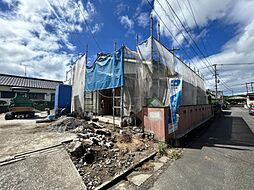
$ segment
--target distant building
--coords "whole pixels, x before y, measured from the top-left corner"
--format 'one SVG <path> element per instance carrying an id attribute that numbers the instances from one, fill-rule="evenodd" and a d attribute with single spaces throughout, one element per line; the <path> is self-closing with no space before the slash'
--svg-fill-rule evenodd
<path id="1" fill-rule="evenodd" d="M 0 74 L 0 106 L 8 106 L 11 98 L 15 97 L 16 93 L 20 93 L 18 92 L 14 92 L 10 89 L 13 87 L 17 87 L 29 89 L 28 97 L 32 100 L 35 101 L 50 102 L 54 101 L 55 95 L 55 90 L 57 85 L 62 83 L 62 81 L 57 81 L 44 79 L 28 77 L 4 74 Z"/>

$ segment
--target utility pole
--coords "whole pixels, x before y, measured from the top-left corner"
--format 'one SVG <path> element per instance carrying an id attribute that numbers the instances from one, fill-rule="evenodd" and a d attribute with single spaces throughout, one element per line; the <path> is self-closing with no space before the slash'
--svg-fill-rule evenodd
<path id="1" fill-rule="evenodd" d="M 214 67 L 215 73 L 215 98 L 217 101 L 217 92 L 218 86 L 217 88 L 218 81 L 217 77 L 218 75 L 217 70 L 217 66 L 215 63 Z"/>
<path id="2" fill-rule="evenodd" d="M 248 83 L 246 83 L 246 89 L 248 95 Z"/>
<path id="3" fill-rule="evenodd" d="M 253 82 L 251 82 L 251 89 L 253 94 L 253 84 L 252 86 Z"/>

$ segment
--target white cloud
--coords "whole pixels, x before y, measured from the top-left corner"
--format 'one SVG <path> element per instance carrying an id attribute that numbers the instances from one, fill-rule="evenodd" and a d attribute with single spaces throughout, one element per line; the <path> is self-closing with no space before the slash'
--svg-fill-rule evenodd
<path id="1" fill-rule="evenodd" d="M 124 16 L 122 16 L 119 18 L 120 22 L 124 27 L 125 28 L 128 30 L 128 34 L 133 33 L 134 33 L 134 29 L 133 31 L 134 27 L 134 21 L 126 15 Z"/>
<path id="2" fill-rule="evenodd" d="M 92 27 L 91 31 L 93 34 L 98 32 L 101 31 L 102 26 L 103 28 L 103 23 L 97 23 L 93 26 L 95 27 Z"/>
<path id="3" fill-rule="evenodd" d="M 76 56 L 71 53 L 67 54 L 66 50 L 70 52 L 76 49 L 75 45 L 70 42 L 69 37 L 72 32 L 79 32 L 83 31 L 84 24 L 84 17 L 87 22 L 92 23 L 93 17 L 96 13 L 96 9 L 93 3 L 89 1 L 84 6 L 81 1 L 77 1 L 65 0 L 61 1 L 45 0 L 38 1 L 24 0 L 3 0 L 10 7 L 10 11 L 0 12 L 0 23 L 1 27 L 0 34 L 0 62 L 1 72 L 20 75 L 24 73 L 24 67 L 20 64 L 27 65 L 28 76 L 38 77 L 42 77 L 50 79 L 63 79 L 66 67 Z M 99 31 L 103 25 L 95 23 L 91 30 L 95 33 Z M 86 32 L 88 28 L 84 28 Z"/>
<path id="4" fill-rule="evenodd" d="M 115 13 L 116 15 L 120 15 L 124 13 L 125 12 L 129 11 L 130 7 L 130 6 L 122 2 L 118 4 L 115 9 Z"/>
<path id="5" fill-rule="evenodd" d="M 179 42 L 181 44 L 185 41 L 176 42 L 172 35 L 177 39 L 179 35 L 182 36 L 182 32 L 186 39 L 188 36 L 170 7 L 171 6 L 185 27 L 186 28 L 190 27 L 192 29 L 197 27 L 192 15 L 192 13 L 187 1 L 165 0 L 154 0 L 154 11 L 152 13 L 155 17 L 159 17 L 156 15 L 158 14 L 165 24 L 161 23 L 162 34 L 167 36 L 171 38 L 174 42 L 174 46 L 178 45 Z M 194 1 L 190 1 L 192 6 L 196 21 L 197 21 L 198 27 L 204 27 L 210 22 L 223 17 L 229 13 L 230 7 L 234 5 L 234 1 L 226 0 L 223 1 L 219 0 L 208 0 L 204 1 L 200 0 L 196 0 Z"/>
<path id="6" fill-rule="evenodd" d="M 138 25 L 145 28 L 148 26 L 149 26 L 149 24 L 150 14 L 145 12 L 141 12 L 137 18 Z"/>

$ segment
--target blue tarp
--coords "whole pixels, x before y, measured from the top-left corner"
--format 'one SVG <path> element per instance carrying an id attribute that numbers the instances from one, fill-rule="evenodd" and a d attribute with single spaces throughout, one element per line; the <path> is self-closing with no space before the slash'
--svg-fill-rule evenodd
<path id="1" fill-rule="evenodd" d="M 95 61 L 92 66 L 86 66 L 86 71 L 85 90 L 86 92 L 90 92 L 98 90 L 109 89 L 115 88 L 123 86 L 124 82 L 123 58 L 123 46 L 122 48 L 102 59 L 100 58 Z"/>

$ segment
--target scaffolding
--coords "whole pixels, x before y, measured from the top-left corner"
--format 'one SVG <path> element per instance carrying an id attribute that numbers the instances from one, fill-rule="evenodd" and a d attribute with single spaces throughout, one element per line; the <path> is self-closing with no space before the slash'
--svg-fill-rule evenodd
<path id="1" fill-rule="evenodd" d="M 207 104 L 207 98 L 203 79 L 189 67 L 186 65 L 161 43 L 152 36 L 143 42 L 137 45 L 136 51 L 132 51 L 127 47 L 123 46 L 111 54 L 104 55 L 99 55 L 93 65 L 86 68 L 85 99 L 85 110 L 88 111 L 94 112 L 95 114 L 119 116 L 121 118 L 128 116 L 132 113 L 138 115 L 142 112 L 142 108 L 146 106 L 169 107 L 169 85 L 169 78 L 177 78 L 182 80 L 182 92 L 181 105 L 198 105 Z"/>

